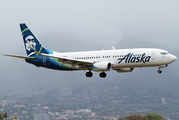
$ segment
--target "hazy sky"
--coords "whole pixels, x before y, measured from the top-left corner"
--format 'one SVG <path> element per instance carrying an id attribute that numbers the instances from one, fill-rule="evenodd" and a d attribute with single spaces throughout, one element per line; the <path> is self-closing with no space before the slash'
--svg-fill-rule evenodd
<path id="1" fill-rule="evenodd" d="M 10 0 L 0 0 L 0 13 L 1 17 L 0 22 L 1 30 L 0 28 L 1 36 L 1 44 L 8 43 L 13 43 L 13 47 L 12 45 L 11 48 L 17 48 L 16 45 L 23 46 L 19 44 L 22 40 L 18 25 L 22 22 L 26 23 L 28 26 L 35 34 L 38 38 L 49 32 L 65 36 L 65 38 L 77 39 L 83 41 L 84 45 L 89 42 L 96 44 L 103 44 L 103 46 L 114 45 L 125 35 L 129 35 L 144 40 L 165 45 L 169 46 L 178 47 L 179 29 L 179 13 L 178 15 L 179 7 L 179 0 L 149 0 L 151 1 L 143 0 L 88 0 L 90 1 L 82 0 L 67 0 L 69 1 L 59 0 L 48 1 L 40 0 L 33 0 L 29 1 L 19 0 L 14 1 Z M 42 41 L 54 45 L 58 41 L 48 40 L 48 41 L 43 39 Z M 80 47 L 77 43 L 76 48 Z"/>
<path id="2" fill-rule="evenodd" d="M 111 49 L 111 46 L 115 46 L 116 48 L 120 48 L 120 44 L 125 36 L 129 36 L 151 43 L 155 43 L 173 48 L 178 48 L 179 42 L 179 0 L 104 0 L 40 0 L 32 0 L 28 1 L 24 0 L 0 0 L 0 33 L 1 37 L 0 44 L 1 53 L 0 58 L 1 59 L 0 66 L 0 75 L 1 83 L 7 85 L 7 81 L 14 83 L 14 86 L 23 83 L 33 84 L 35 77 L 30 77 L 35 75 L 40 78 L 45 79 L 50 78 L 55 76 L 56 82 L 58 77 L 61 78 L 69 77 L 67 73 L 64 72 L 45 70 L 41 68 L 37 68 L 31 65 L 28 65 L 22 60 L 14 58 L 10 58 L 2 56 L 3 53 L 22 55 L 26 55 L 19 26 L 19 23 L 26 23 L 28 26 L 42 43 L 47 48 L 61 52 L 68 51 L 76 51 L 95 50 L 103 48 L 106 49 Z M 84 73 L 77 72 L 69 75 L 77 74 L 82 75 L 85 79 Z M 28 83 L 29 79 L 33 81 L 32 83 Z M 12 82 L 12 79 L 17 80 Z M 37 76 L 42 75 L 44 76 Z"/>

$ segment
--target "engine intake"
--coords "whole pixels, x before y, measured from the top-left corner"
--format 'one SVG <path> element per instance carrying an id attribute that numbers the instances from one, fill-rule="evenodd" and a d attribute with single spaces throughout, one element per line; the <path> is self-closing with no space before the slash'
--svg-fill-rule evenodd
<path id="1" fill-rule="evenodd" d="M 99 62 L 95 63 L 92 65 L 92 69 L 95 71 L 109 71 L 111 68 L 111 63 L 107 62 L 103 61 L 105 62 Z"/>

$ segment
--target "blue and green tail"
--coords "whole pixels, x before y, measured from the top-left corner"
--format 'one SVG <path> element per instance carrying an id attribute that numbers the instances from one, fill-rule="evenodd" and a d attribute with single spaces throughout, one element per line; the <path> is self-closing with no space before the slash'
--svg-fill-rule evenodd
<path id="1" fill-rule="evenodd" d="M 21 23 L 23 24 L 20 24 L 21 31 L 23 38 L 25 47 L 27 54 L 28 57 L 34 57 L 36 56 L 35 51 L 39 52 L 40 53 L 44 53 L 48 54 L 49 53 L 47 49 L 44 48 L 42 44 L 41 44 L 30 30 L 26 25 L 27 24 Z"/>

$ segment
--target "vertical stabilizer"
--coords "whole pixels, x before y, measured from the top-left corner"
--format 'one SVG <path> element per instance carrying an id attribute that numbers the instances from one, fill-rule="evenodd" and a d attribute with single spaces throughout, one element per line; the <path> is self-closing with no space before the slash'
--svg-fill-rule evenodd
<path id="1" fill-rule="evenodd" d="M 27 54 L 27 56 L 32 57 L 36 56 L 35 51 L 39 52 L 40 53 L 44 53 L 48 54 L 47 50 L 43 47 L 43 46 L 37 39 L 34 35 L 26 25 L 27 24 L 21 23 L 23 24 L 20 24 L 21 31 L 25 47 Z"/>

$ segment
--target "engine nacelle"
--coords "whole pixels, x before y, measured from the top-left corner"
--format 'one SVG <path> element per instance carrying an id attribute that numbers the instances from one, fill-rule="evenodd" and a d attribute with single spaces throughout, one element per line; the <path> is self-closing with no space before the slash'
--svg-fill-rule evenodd
<path id="1" fill-rule="evenodd" d="M 123 72 L 131 72 L 135 69 L 133 68 L 119 68 L 115 69 L 115 70 L 120 73 Z"/>
<path id="2" fill-rule="evenodd" d="M 107 62 L 103 61 L 105 62 L 99 62 L 95 63 L 92 65 L 92 69 L 95 71 L 109 71 L 111 68 L 111 63 Z"/>

